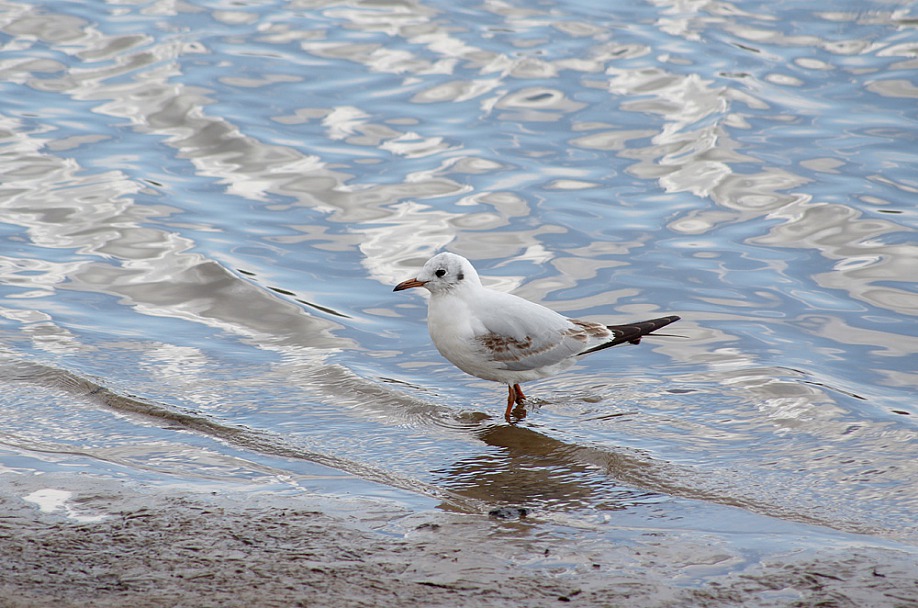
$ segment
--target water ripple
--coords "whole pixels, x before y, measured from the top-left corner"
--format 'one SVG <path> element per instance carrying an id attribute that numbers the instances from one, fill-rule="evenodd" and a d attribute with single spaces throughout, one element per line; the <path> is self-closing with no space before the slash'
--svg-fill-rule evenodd
<path id="1" fill-rule="evenodd" d="M 10 371 L 51 392 L 47 404 L 29 399 L 6 436 L 23 449 L 67 451 L 137 469 L 149 467 L 183 477 L 271 479 L 309 459 L 444 501 L 444 508 L 473 511 L 516 502 L 576 518 L 591 510 L 648 509 L 663 504 L 679 520 L 678 499 L 706 501 L 714 523 L 723 505 L 737 505 L 756 513 L 905 538 L 913 532 L 914 424 L 916 268 L 914 57 L 917 47 L 910 7 L 878 2 L 819 9 L 755 4 L 703 6 L 485 3 L 461 8 L 436 1 L 393 4 L 277 3 L 219 8 L 158 2 L 142 6 L 3 4 L 0 87 L 7 102 L 0 114 L 0 331 Z M 425 335 L 423 300 L 394 297 L 390 289 L 441 248 L 472 257 L 489 285 L 541 301 L 563 312 L 611 322 L 666 310 L 684 316 L 676 338 L 585 360 L 579 371 L 537 385 L 537 409 L 517 428 L 500 424 L 495 387 L 464 377 L 440 360 Z M 100 414 L 101 407 L 170 420 L 186 434 L 158 435 L 134 449 L 135 426 Z M 99 397 L 60 412 L 73 391 Z M 268 453 L 289 463 L 259 464 Z M 200 451 L 201 436 L 220 440 Z"/>

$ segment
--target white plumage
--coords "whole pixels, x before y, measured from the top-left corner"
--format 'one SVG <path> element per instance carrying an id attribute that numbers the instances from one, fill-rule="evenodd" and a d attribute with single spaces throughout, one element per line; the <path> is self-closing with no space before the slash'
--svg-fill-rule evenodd
<path id="1" fill-rule="evenodd" d="M 467 259 L 455 254 L 443 252 L 428 260 L 417 277 L 398 284 L 395 291 L 416 287 L 425 287 L 431 294 L 428 310 L 428 329 L 435 346 L 444 357 L 464 372 L 483 379 L 504 383 L 508 385 L 508 401 L 505 416 L 509 422 L 514 404 L 522 406 L 525 398 L 520 387 L 520 383 L 556 374 L 574 365 L 579 356 L 626 342 L 638 343 L 641 337 L 677 320 L 679 316 L 669 316 L 631 324 L 610 326 L 568 318 L 545 307 L 511 294 L 494 291 L 483 286 L 475 269 Z"/>

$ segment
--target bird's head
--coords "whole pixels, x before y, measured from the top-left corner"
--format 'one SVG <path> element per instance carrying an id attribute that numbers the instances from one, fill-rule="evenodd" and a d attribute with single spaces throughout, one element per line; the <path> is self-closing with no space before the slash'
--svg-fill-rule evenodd
<path id="1" fill-rule="evenodd" d="M 401 282 L 393 290 L 398 291 L 415 287 L 424 287 L 434 295 L 451 291 L 469 285 L 477 286 L 481 285 L 477 272 L 469 261 L 463 257 L 449 252 L 444 252 L 434 256 L 427 261 L 417 277 Z"/>

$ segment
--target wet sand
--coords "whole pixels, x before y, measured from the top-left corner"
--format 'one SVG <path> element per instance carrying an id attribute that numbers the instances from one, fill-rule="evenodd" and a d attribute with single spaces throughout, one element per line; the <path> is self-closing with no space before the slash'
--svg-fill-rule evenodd
<path id="1" fill-rule="evenodd" d="M 294 497 L 217 496 L 182 493 L 147 493 L 84 480 L 72 504 L 86 514 L 107 504 L 110 516 L 96 522 L 74 520 L 74 511 L 45 513 L 21 498 L 23 488 L 6 483 L 0 487 L 0 606 L 6 608 L 40 607 L 275 606 L 642 606 L 734 606 L 918 607 L 918 585 L 913 554 L 863 545 L 806 556 L 771 556 L 717 573 L 717 563 L 701 584 L 686 585 L 673 579 L 685 574 L 686 556 L 698 551 L 691 540 L 662 538 L 653 546 L 622 545 L 602 554 L 616 559 L 594 564 L 581 548 L 569 548 L 531 522 L 431 510 L 417 514 L 378 502 L 371 510 L 357 505 L 349 513 L 329 507 L 334 501 Z M 399 533 L 387 532 L 386 518 L 397 521 Z"/>

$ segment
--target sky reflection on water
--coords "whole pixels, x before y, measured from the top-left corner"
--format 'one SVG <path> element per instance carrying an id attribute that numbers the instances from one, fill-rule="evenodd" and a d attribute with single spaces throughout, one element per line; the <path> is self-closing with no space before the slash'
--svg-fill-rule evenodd
<path id="1" fill-rule="evenodd" d="M 59 5 L 3 3 L 1 77 L 4 93 L 0 238 L 0 330 L 6 359 L 52 366 L 116 392 L 281 436 L 329 465 L 395 485 L 501 503 L 532 502 L 560 512 L 674 496 L 743 506 L 758 513 L 904 537 L 914 532 L 916 311 L 916 89 L 912 84 L 918 41 L 909 5 L 857 3 L 822 11 L 782 5 L 652 3 L 611 9 L 600 3 L 506 4 L 300 2 L 237 6 L 185 3 Z M 659 312 L 681 314 L 680 338 L 585 360 L 580 369 L 538 385 L 541 407 L 516 431 L 478 413 L 499 414 L 500 388 L 465 377 L 438 358 L 426 334 L 422 300 L 391 295 L 391 287 L 443 247 L 474 259 L 487 283 L 578 316 L 615 321 Z M 89 454 L 123 449 L 177 476 L 193 476 L 194 467 L 165 462 L 160 440 L 135 441 L 133 419 L 124 419 L 124 440 L 89 407 L 75 412 Z M 78 440 L 27 426 L 36 404 L 10 420 L 7 442 L 23 447 Z M 70 403 L 66 393 L 50 401 L 52 409 Z M 528 483 L 501 482 L 507 472 Z"/>

